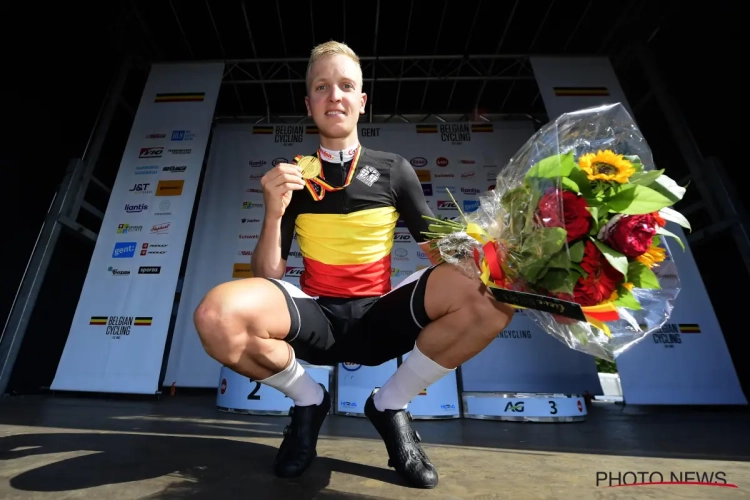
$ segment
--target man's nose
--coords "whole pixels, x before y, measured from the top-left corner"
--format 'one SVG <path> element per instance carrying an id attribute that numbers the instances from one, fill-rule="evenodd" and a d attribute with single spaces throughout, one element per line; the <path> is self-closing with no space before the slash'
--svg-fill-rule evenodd
<path id="1" fill-rule="evenodd" d="M 332 102 L 337 102 L 341 100 L 342 93 L 340 89 L 336 86 L 332 86 L 331 89 L 329 96 L 329 100 Z"/>

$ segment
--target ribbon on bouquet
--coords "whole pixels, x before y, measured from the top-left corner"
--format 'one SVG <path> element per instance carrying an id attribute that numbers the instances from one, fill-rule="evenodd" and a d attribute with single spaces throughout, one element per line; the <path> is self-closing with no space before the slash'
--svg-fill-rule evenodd
<path id="1" fill-rule="evenodd" d="M 465 230 L 468 235 L 480 243 L 485 257 L 481 258 L 479 251 L 474 248 L 474 261 L 481 273 L 480 278 L 483 283 L 490 288 L 504 289 L 505 277 L 498 256 L 498 242 L 488 237 L 484 229 L 475 223 L 469 223 Z M 582 306 L 572 303 L 581 310 L 586 321 L 603 331 L 607 335 L 611 337 L 611 332 L 605 322 L 618 320 L 620 317 L 616 307 L 611 301 L 593 306 Z M 512 304 L 520 309 L 528 309 L 528 307 Z"/>

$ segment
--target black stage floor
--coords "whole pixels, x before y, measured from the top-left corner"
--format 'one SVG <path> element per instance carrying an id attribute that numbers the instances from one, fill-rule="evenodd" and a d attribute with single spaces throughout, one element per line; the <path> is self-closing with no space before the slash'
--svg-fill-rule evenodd
<path id="1" fill-rule="evenodd" d="M 288 417 L 257 417 L 217 412 L 213 397 L 177 395 L 157 401 L 133 401 L 63 396 L 10 397 L 0 401 L 0 498 L 172 499 L 185 498 L 228 499 L 312 499 L 441 498 L 445 499 L 608 498 L 750 498 L 750 414 L 746 409 L 644 408 L 594 402 L 586 422 L 554 424 L 467 420 L 415 421 L 427 451 L 440 473 L 440 485 L 433 491 L 408 489 L 387 465 L 386 449 L 367 420 L 355 417 L 329 416 L 320 434 L 319 457 L 303 478 L 284 480 L 273 477 L 270 467 Z M 616 481 L 618 474 L 630 484 L 636 476 L 624 476 L 627 471 L 651 474 L 652 482 L 662 475 L 667 482 L 672 474 L 718 474 L 737 488 L 683 484 L 611 487 L 602 474 Z"/>

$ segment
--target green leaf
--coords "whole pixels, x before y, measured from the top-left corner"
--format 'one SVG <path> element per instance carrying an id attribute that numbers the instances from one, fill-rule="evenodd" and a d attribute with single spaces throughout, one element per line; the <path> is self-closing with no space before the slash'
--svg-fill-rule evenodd
<path id="1" fill-rule="evenodd" d="M 616 290 L 618 297 L 614 302 L 615 306 L 629 309 L 634 310 L 641 310 L 641 305 L 635 297 L 630 290 L 621 285 Z"/>
<path id="2" fill-rule="evenodd" d="M 526 179 L 535 178 L 545 178 L 549 179 L 553 178 L 569 176 L 572 171 L 576 166 L 572 151 L 565 154 L 551 156 L 543 159 L 533 166 L 526 174 Z"/>
<path id="3" fill-rule="evenodd" d="M 634 168 L 636 173 L 644 172 L 643 171 L 643 165 L 638 155 L 624 155 L 623 158 L 629 161 L 630 161 Z"/>
<path id="4" fill-rule="evenodd" d="M 598 220 L 599 216 L 599 207 L 597 206 L 593 206 L 589 205 L 591 206 L 586 207 L 587 210 L 595 220 Z"/>
<path id="5" fill-rule="evenodd" d="M 627 281 L 633 284 L 636 288 L 647 289 L 660 289 L 661 287 L 655 274 L 644 264 L 635 260 L 629 263 L 627 274 Z"/>
<path id="6" fill-rule="evenodd" d="M 571 264 L 571 260 L 564 248 L 558 252 L 548 261 L 547 266 L 549 268 L 563 269 L 566 270 L 570 269 Z"/>
<path id="7" fill-rule="evenodd" d="M 665 207 L 659 211 L 659 215 L 664 219 L 675 223 L 691 231 L 691 226 L 688 220 L 680 213 L 673 209 L 669 207 Z"/>
<path id="8" fill-rule="evenodd" d="M 580 241 L 569 247 L 570 261 L 576 263 L 580 263 L 583 257 L 584 253 L 584 241 Z"/>
<path id="9" fill-rule="evenodd" d="M 581 193 L 580 192 L 578 184 L 574 181 L 568 177 L 563 177 L 561 180 L 562 187 L 577 194 Z"/>
<path id="10" fill-rule="evenodd" d="M 652 240 L 652 246 L 655 247 L 660 245 L 661 243 L 661 238 L 658 236 L 654 236 Z"/>
<path id="11" fill-rule="evenodd" d="M 672 179 L 666 175 L 662 175 L 655 180 L 649 187 L 672 201 L 671 205 L 681 200 L 686 192 L 686 189 L 680 186 Z"/>
<path id="12" fill-rule="evenodd" d="M 588 199 L 591 195 L 591 182 L 588 178 L 588 175 L 576 164 L 567 177 L 572 181 L 578 186 L 579 190 L 578 192 L 586 198 Z"/>
<path id="13" fill-rule="evenodd" d="M 576 273 L 572 273 L 562 269 L 549 269 L 542 280 L 538 284 L 545 289 L 555 293 L 565 293 L 572 294 L 575 285 L 580 276 Z"/>
<path id="14" fill-rule="evenodd" d="M 648 187 L 637 185 L 628 185 L 613 196 L 605 200 L 606 204 L 611 211 L 624 214 L 631 215 L 646 214 L 658 211 L 665 207 L 672 205 L 674 201 L 661 193 Z"/>
<path id="15" fill-rule="evenodd" d="M 577 272 L 584 280 L 588 277 L 588 274 L 579 264 L 575 263 L 571 263 L 571 268 L 570 266 L 571 271 Z"/>
<path id="16" fill-rule="evenodd" d="M 663 174 L 664 170 L 656 170 L 645 172 L 636 173 L 631 176 L 628 181 L 631 184 L 635 184 L 639 185 L 648 186 L 656 180 L 660 176 Z"/>
<path id="17" fill-rule="evenodd" d="M 678 236 L 671 232 L 663 228 L 659 227 L 657 229 L 657 234 L 660 234 L 664 236 L 670 237 L 675 239 L 684 251 L 685 249 L 684 243 L 682 241 Z"/>
<path id="18" fill-rule="evenodd" d="M 551 227 L 539 228 L 526 239 L 520 249 L 521 255 L 518 260 L 519 264 L 519 272 L 524 278 L 533 283 L 537 280 L 541 273 L 547 266 L 547 264 L 554 255 L 562 249 L 566 241 L 567 232 L 563 228 Z"/>
<path id="19" fill-rule="evenodd" d="M 626 276 L 628 272 L 628 260 L 626 256 L 614 250 L 598 240 L 592 238 L 592 240 L 597 247 L 604 255 L 608 262 L 624 276 Z"/>

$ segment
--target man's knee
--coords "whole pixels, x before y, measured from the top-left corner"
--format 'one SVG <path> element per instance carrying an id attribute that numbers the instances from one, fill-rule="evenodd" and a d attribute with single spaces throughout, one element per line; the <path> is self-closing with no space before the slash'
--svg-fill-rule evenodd
<path id="1" fill-rule="evenodd" d="M 238 328 L 240 321 L 236 300 L 227 284 L 222 284 L 208 292 L 194 312 L 194 323 L 200 339 L 205 349 L 211 356 L 224 358 L 231 349 L 231 345 L 242 332 L 243 328 Z"/>

